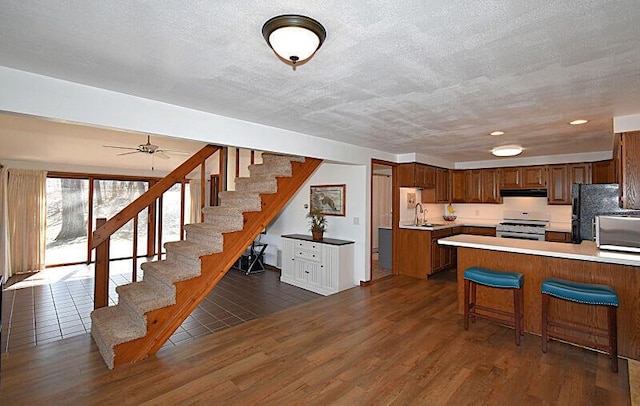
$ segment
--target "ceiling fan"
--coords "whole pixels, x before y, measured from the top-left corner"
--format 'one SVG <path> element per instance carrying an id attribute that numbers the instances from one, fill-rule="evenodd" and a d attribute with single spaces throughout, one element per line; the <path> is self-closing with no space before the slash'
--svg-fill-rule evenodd
<path id="1" fill-rule="evenodd" d="M 170 157 L 167 153 L 173 154 L 184 155 L 190 155 L 190 152 L 182 151 L 162 149 L 158 146 L 150 143 L 150 137 L 148 134 L 147 138 L 147 142 L 145 144 L 141 144 L 136 147 L 113 146 L 111 145 L 103 145 L 103 147 L 119 149 L 128 150 L 132 152 L 126 152 L 118 154 L 118 156 L 127 155 L 138 153 L 143 153 L 158 157 L 164 159 L 169 159 Z"/>

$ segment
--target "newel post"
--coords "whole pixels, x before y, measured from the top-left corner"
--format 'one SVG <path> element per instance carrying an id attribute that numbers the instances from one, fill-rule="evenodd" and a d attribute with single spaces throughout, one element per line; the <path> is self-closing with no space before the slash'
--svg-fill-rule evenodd
<path id="1" fill-rule="evenodd" d="M 110 238 L 106 238 L 101 244 L 96 247 L 95 277 L 94 288 L 94 309 L 108 306 L 109 273 L 109 246 Z M 96 221 L 96 231 L 106 223 L 106 218 L 98 218 Z"/>

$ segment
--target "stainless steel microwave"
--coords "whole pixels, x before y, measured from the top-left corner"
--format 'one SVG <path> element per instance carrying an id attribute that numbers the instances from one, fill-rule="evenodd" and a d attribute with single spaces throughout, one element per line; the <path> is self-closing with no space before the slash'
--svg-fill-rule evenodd
<path id="1" fill-rule="evenodd" d="M 638 253 L 640 253 L 640 216 L 608 216 L 603 215 L 595 217 L 596 244 L 600 249 L 624 251 Z"/>

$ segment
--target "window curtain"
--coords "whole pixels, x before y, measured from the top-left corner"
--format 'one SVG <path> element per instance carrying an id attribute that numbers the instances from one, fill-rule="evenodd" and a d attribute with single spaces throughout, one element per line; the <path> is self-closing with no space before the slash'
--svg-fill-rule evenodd
<path id="1" fill-rule="evenodd" d="M 201 183 L 200 179 L 194 179 L 189 181 L 190 199 L 190 219 L 189 223 L 201 223 Z M 208 206 L 210 190 L 210 182 L 208 179 L 205 183 L 205 206 Z"/>
<path id="2" fill-rule="evenodd" d="M 8 185 L 8 168 L 4 167 L 0 167 L 0 265 L 1 273 L 4 277 L 3 282 L 6 283 L 10 275 L 11 266 L 10 255 L 10 251 L 8 211 L 8 195 L 7 191 Z"/>
<path id="3" fill-rule="evenodd" d="M 9 168 L 6 194 L 8 234 L 9 246 L 8 252 L 9 256 L 8 261 L 10 265 L 4 272 L 6 279 L 14 274 L 38 271 L 44 268 L 45 260 L 46 236 L 46 171 L 14 169 Z"/>
<path id="4" fill-rule="evenodd" d="M 391 176 L 385 175 L 373 174 L 372 197 L 372 252 L 378 252 L 378 227 L 391 227 L 392 209 L 392 180 Z"/>

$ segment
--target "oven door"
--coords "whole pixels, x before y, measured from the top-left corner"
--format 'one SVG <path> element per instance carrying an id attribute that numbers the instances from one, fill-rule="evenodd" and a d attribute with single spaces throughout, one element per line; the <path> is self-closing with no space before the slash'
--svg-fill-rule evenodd
<path id="1" fill-rule="evenodd" d="M 545 234 L 531 234 L 514 232 L 506 231 L 497 231 L 496 237 L 501 238 L 506 238 L 526 240 L 530 240 L 545 241 Z"/>

